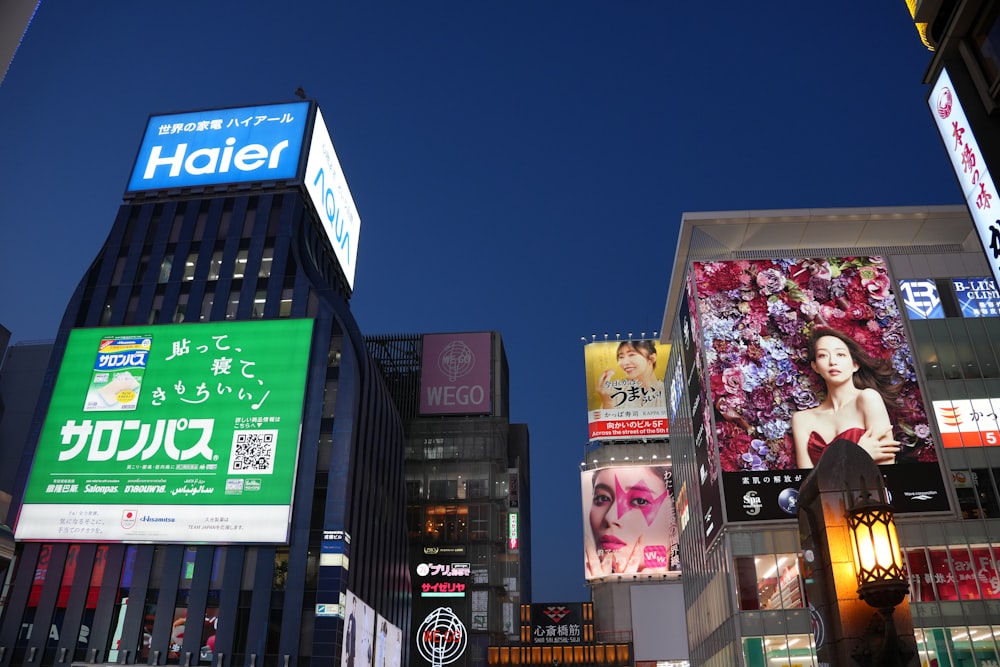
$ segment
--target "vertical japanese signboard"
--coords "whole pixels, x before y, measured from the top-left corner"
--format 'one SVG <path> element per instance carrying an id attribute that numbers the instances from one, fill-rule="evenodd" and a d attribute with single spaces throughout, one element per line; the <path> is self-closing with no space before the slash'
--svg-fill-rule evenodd
<path id="1" fill-rule="evenodd" d="M 585 346 L 586 375 L 588 390 L 588 411 L 589 437 L 590 441 L 646 438 L 664 438 L 668 436 L 668 410 L 664 379 L 670 347 L 653 340 L 595 341 Z"/>
<path id="2" fill-rule="evenodd" d="M 692 316 L 693 288 L 689 279 L 686 283 L 685 297 L 681 302 L 679 316 L 682 351 L 681 357 L 686 374 L 687 400 L 692 422 L 691 429 L 694 440 L 697 481 L 697 496 L 700 521 L 706 551 L 710 548 L 720 533 L 724 519 L 722 507 L 722 494 L 715 434 L 711 427 L 711 410 L 702 379 L 701 359 L 697 349 L 699 334 L 696 319 Z"/>
<path id="3" fill-rule="evenodd" d="M 312 320 L 273 320 L 79 329 L 71 332 L 38 444 L 15 531 L 16 539 L 117 542 L 281 543 L 287 540 L 312 330 Z"/>
<path id="4" fill-rule="evenodd" d="M 332 248 L 349 286 L 353 289 L 357 261 L 359 236 L 361 221 L 352 196 L 321 112 L 317 108 L 314 122 L 304 180 L 309 199 L 331 244 Z"/>
<path id="5" fill-rule="evenodd" d="M 979 147 L 954 86 L 946 69 L 943 68 L 928 97 L 928 103 L 974 223 L 995 281 L 1000 282 L 1000 221 L 997 208 L 1000 202 L 997 198 L 997 192 L 983 154 Z"/>

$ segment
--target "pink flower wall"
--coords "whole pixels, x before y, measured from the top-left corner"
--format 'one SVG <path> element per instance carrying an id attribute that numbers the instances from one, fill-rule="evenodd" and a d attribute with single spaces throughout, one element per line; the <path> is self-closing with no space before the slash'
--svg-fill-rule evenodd
<path id="1" fill-rule="evenodd" d="M 889 358 L 904 387 L 896 405 L 887 406 L 894 423 L 894 436 L 903 446 L 896 462 L 936 462 L 937 458 L 904 329 L 885 264 L 880 257 L 847 257 L 843 258 L 747 260 L 694 263 L 697 312 L 713 406 L 722 471 L 728 472 L 796 469 L 790 426 L 794 412 L 817 406 L 823 398 L 824 382 L 811 370 L 807 357 L 807 339 L 814 326 L 832 327 L 850 336 L 875 358 Z"/>

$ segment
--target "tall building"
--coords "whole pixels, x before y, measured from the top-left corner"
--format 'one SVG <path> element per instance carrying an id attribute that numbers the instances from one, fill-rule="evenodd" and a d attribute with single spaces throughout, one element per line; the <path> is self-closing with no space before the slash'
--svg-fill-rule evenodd
<path id="1" fill-rule="evenodd" d="M 14 549 L 13 534 L 6 522 L 11 500 L 11 492 L 14 486 L 14 476 L 20 456 L 19 443 L 23 441 L 23 426 L 28 422 L 23 413 L 19 419 L 4 418 L 8 412 L 16 414 L 32 407 L 38 391 L 38 378 L 42 376 L 41 368 L 35 367 L 29 377 L 22 376 L 23 366 L 20 362 L 26 357 L 31 360 L 33 354 L 17 355 L 8 346 L 10 332 L 0 324 L 0 356 L 5 361 L 0 366 L 0 471 L 0 514 L 0 578 L 5 579 Z M 13 429 L 9 426 L 12 422 L 18 424 Z M 8 361 L 16 355 L 18 361 Z"/>
<path id="2" fill-rule="evenodd" d="M 0 444 L 0 493 L 7 494 L 5 503 L 0 504 L 0 520 L 8 521 L 7 511 L 16 480 L 16 476 L 24 445 L 39 395 L 53 345 L 51 341 L 43 342 L 20 342 L 6 348 L 0 368 Z"/>
<path id="3" fill-rule="evenodd" d="M 992 173 L 1000 169 L 1000 25 L 1000 6 L 988 0 L 971 0 L 963 3 L 952 0 L 907 0 L 924 42 L 933 51 L 923 82 L 930 85 L 927 101 L 930 115 L 935 124 L 989 262 L 992 278 L 1000 281 L 1000 223 L 994 214 L 1000 198 Z"/>
<path id="4" fill-rule="evenodd" d="M 14 521 L 8 515 L 20 460 L 52 348 L 51 342 L 36 342 L 20 343 L 7 347 L 9 333 L 0 325 L 0 349 L 4 349 L 3 363 L 0 367 L 0 572 L 5 579 L 7 568 L 14 551 L 13 534 L 8 524 Z"/>
<path id="5" fill-rule="evenodd" d="M 33 16 L 41 0 L 9 0 L 0 5 L 0 66 L 2 70 L 0 74 L 0 84 L 3 81 Z"/>
<path id="6" fill-rule="evenodd" d="M 686 665 L 689 656 L 685 626 L 676 510 L 677 490 L 671 451 L 670 398 L 678 392 L 664 383 L 671 346 L 655 340 L 656 332 L 651 337 L 616 334 L 610 340 L 584 339 L 589 440 L 581 466 L 581 487 L 584 533 L 584 571 L 592 596 L 596 641 L 606 644 L 629 642 L 634 664 L 667 666 Z"/>
<path id="7" fill-rule="evenodd" d="M 520 609 L 531 602 L 529 444 L 527 424 L 510 423 L 508 364 L 501 336 L 496 332 L 369 336 L 366 343 L 403 418 L 406 446 L 406 507 L 413 595 L 411 665 L 487 665 L 487 647 L 519 642 L 521 630 Z"/>
<path id="8" fill-rule="evenodd" d="M 796 511 L 799 485 L 827 443 L 837 440 L 864 441 L 848 407 L 842 424 L 820 409 L 831 390 L 866 369 L 880 369 L 889 384 L 865 384 L 878 392 L 900 451 L 887 454 L 871 446 L 896 509 L 896 521 L 909 575 L 909 612 L 899 609 L 900 627 L 912 626 L 920 665 L 997 664 L 1000 623 L 1000 550 L 994 543 L 1000 532 L 1000 427 L 995 406 L 1000 402 L 1000 296 L 966 208 L 932 207 L 685 213 L 664 316 L 664 336 L 672 345 L 666 384 L 683 388 L 670 420 L 687 620 L 692 663 L 708 665 L 817 665 L 815 649 L 835 630 L 818 623 L 808 604 Z M 855 364 L 833 374 L 822 365 L 822 351 L 839 339 Z M 809 357 L 809 340 L 815 341 L 815 356 Z"/>
<path id="9" fill-rule="evenodd" d="M 123 203 L 102 248 L 78 285 L 60 325 L 20 469 L 11 511 L 18 544 L 0 619 L 0 665 L 67 665 L 78 662 L 208 665 L 300 665 L 366 662 L 372 652 L 381 665 L 406 664 L 411 595 L 406 533 L 402 422 L 349 308 L 360 222 L 316 103 L 299 102 L 152 116 Z"/>

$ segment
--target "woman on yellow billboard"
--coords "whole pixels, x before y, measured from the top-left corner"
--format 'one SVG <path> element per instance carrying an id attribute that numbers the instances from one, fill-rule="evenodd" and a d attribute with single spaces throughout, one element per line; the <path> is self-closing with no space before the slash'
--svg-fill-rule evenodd
<path id="1" fill-rule="evenodd" d="M 625 380 L 612 380 L 616 370 L 610 367 L 601 373 L 596 384 L 595 391 L 600 398 L 602 409 L 628 408 L 637 407 L 650 408 L 657 407 L 666 409 L 666 400 L 664 382 L 656 377 L 657 351 L 653 340 L 628 340 L 620 343 L 617 349 L 617 363 L 625 375 Z"/>

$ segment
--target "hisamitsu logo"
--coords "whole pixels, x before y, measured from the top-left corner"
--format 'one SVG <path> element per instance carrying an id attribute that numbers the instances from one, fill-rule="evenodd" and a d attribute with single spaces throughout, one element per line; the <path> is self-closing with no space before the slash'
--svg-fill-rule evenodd
<path id="1" fill-rule="evenodd" d="M 151 190 L 273 180 L 287 180 L 296 178 L 309 108 L 308 102 L 183 113 L 151 117 L 128 186 L 129 191 Z"/>
<path id="2" fill-rule="evenodd" d="M 943 87 L 937 99 L 937 113 L 941 119 L 947 119 L 951 114 L 953 106 L 953 96 L 949 87 Z"/>

